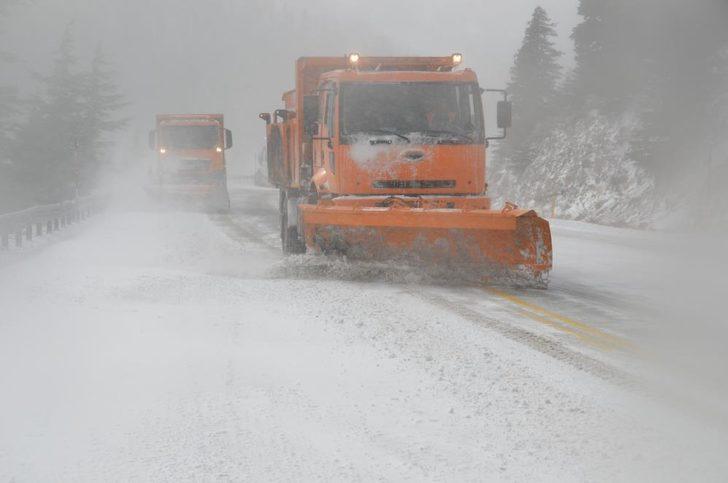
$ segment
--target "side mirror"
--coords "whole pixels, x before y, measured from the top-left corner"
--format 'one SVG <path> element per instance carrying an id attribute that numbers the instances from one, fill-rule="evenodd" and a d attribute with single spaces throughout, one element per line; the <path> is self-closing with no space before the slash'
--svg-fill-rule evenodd
<path id="1" fill-rule="evenodd" d="M 509 101 L 499 101 L 497 104 L 497 124 L 498 128 L 503 129 L 507 129 L 511 128 L 512 124 L 512 103 Z"/>
<path id="2" fill-rule="evenodd" d="M 508 101 L 508 94 L 506 90 L 500 89 L 485 89 L 486 93 L 492 92 L 500 94 L 502 96 L 502 100 L 498 101 L 496 110 L 497 116 L 497 127 L 503 132 L 498 136 L 487 136 L 485 139 L 487 147 L 490 140 L 501 140 L 506 138 L 508 129 L 512 126 L 512 105 L 510 101 Z"/>
<path id="3" fill-rule="evenodd" d="M 265 121 L 267 125 L 271 123 L 271 117 L 270 113 L 266 113 L 261 113 L 259 114 L 259 118 Z"/>
<path id="4" fill-rule="evenodd" d="M 319 117 L 319 95 L 308 95 L 304 97 L 304 104 L 303 108 L 304 112 L 304 131 L 307 136 L 313 136 L 317 134 L 315 123 Z"/>
<path id="5" fill-rule="evenodd" d="M 149 132 L 148 137 L 148 143 L 149 149 L 154 150 L 156 150 L 156 130 L 153 130 Z"/>
<path id="6" fill-rule="evenodd" d="M 233 138 L 231 130 L 227 129 L 225 129 L 225 149 L 230 149 L 233 145 Z"/>
<path id="7" fill-rule="evenodd" d="M 279 109 L 275 111 L 275 116 L 281 118 L 281 120 L 285 122 L 296 117 L 296 115 L 295 111 L 292 111 L 284 109 Z"/>

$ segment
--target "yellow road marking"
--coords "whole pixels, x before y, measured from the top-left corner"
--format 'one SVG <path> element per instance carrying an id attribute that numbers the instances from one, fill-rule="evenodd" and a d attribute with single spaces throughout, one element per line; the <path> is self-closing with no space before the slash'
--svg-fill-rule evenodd
<path id="1" fill-rule="evenodd" d="M 521 312 L 537 322 L 543 323 L 556 328 L 562 331 L 576 336 L 581 339 L 603 348 L 617 348 L 630 350 L 634 350 L 632 343 L 625 339 L 603 331 L 597 328 L 546 309 L 507 292 L 495 288 L 487 287 L 486 291 L 502 299 L 519 306 Z"/>
<path id="2" fill-rule="evenodd" d="M 597 348 L 604 350 L 609 350 L 614 349 L 614 346 L 583 332 L 573 329 L 556 322 L 553 320 L 521 308 L 519 308 L 518 313 L 534 320 L 550 326 L 556 329 L 574 336 L 586 343 Z"/>

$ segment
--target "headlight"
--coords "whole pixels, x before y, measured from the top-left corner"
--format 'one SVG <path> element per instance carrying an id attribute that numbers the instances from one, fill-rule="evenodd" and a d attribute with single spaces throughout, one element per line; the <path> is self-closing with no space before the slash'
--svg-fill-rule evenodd
<path id="1" fill-rule="evenodd" d="M 463 58 L 462 54 L 458 53 L 456 53 L 452 55 L 452 60 L 454 65 L 457 65 L 461 63 L 463 59 Z"/>
<path id="2" fill-rule="evenodd" d="M 352 54 L 348 54 L 348 61 L 350 65 L 354 65 L 358 63 L 360 59 L 360 55 L 357 53 L 350 53 Z"/>
<path id="3" fill-rule="evenodd" d="M 221 147 L 216 147 L 216 151 L 219 153 L 222 153 L 223 152 L 223 148 Z"/>
<path id="4" fill-rule="evenodd" d="M 162 147 L 164 148 L 160 148 L 159 152 L 161 153 L 159 154 L 165 154 L 167 152 L 166 148 Z"/>

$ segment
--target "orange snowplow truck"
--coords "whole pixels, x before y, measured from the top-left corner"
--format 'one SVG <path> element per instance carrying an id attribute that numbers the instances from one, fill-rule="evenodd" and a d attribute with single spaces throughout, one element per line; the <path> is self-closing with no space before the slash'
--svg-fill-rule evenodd
<path id="1" fill-rule="evenodd" d="M 156 116 L 156 129 L 149 133 L 149 147 L 156 151 L 156 159 L 149 171 L 152 194 L 165 199 L 175 199 L 202 203 L 209 208 L 224 210 L 229 208 L 229 197 L 227 187 L 225 151 L 232 146 L 232 132 L 224 128 L 224 119 L 222 114 L 164 114 Z"/>
<path id="2" fill-rule="evenodd" d="M 510 126 L 511 111 L 506 92 L 497 104 L 498 126 L 504 134 L 496 138 L 486 138 L 481 87 L 473 70 L 455 70 L 462 60 L 461 54 L 444 57 L 362 57 L 352 54 L 340 57 L 305 57 L 296 62 L 296 88 L 283 95 L 284 108 L 258 116 L 267 123 L 267 157 L 269 181 L 280 190 L 281 241 L 285 252 L 299 253 L 307 251 L 342 254 L 352 259 L 385 260 L 446 264 L 448 269 L 474 271 L 488 281 L 505 274 L 538 286 L 545 286 L 553 257 L 549 224 L 532 211 L 519 209 L 511 203 L 495 211 L 486 195 L 486 148 L 490 139 L 502 139 Z"/>

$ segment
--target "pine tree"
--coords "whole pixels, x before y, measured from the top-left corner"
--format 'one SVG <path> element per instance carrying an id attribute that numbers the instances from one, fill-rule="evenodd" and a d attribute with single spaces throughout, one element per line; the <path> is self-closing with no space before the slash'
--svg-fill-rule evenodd
<path id="1" fill-rule="evenodd" d="M 561 77 L 561 68 L 559 61 L 562 53 L 555 48 L 553 39 L 557 36 L 554 25 L 543 8 L 537 6 L 525 31 L 523 43 L 515 56 L 514 64 L 511 70 L 511 80 L 508 89 L 513 101 L 513 117 L 514 127 L 509 138 L 502 146 L 499 152 L 513 172 L 517 174 L 526 168 L 534 159 L 539 141 L 546 132 L 552 121 L 554 102 L 558 92 L 558 84 Z"/>
<path id="2" fill-rule="evenodd" d="M 644 51 L 654 38 L 652 34 L 654 26 L 652 22 L 645 23 L 630 0 L 580 0 L 578 12 L 583 18 L 582 22 L 575 27 L 571 37 L 574 42 L 576 63 L 574 83 L 570 87 L 587 109 L 597 107 L 616 112 L 624 107 L 624 101 L 635 89 L 642 79 L 645 66 Z M 659 0 L 641 0 L 644 6 Z M 659 12 L 659 5 L 654 11 Z"/>
<path id="3" fill-rule="evenodd" d="M 23 200 L 17 198 L 18 196 L 11 159 L 10 146 L 12 141 L 11 132 L 15 121 L 15 117 L 19 114 L 19 110 L 17 96 L 14 89 L 0 85 L 0 213 L 17 207 L 23 204 Z"/>
<path id="4" fill-rule="evenodd" d="M 96 51 L 91 63 L 90 71 L 84 75 L 80 93 L 82 105 L 82 113 L 80 129 L 78 177 L 78 190 L 85 193 L 92 188 L 104 161 L 103 157 L 110 144 L 108 136 L 126 126 L 128 120 L 118 117 L 118 112 L 127 105 L 123 96 L 114 82 L 114 73 L 100 46 Z"/>
<path id="5" fill-rule="evenodd" d="M 11 132 L 19 112 L 19 104 L 16 90 L 10 86 L 0 85 L 0 213 L 17 208 L 22 205 L 22 200 L 19 200 L 15 188 L 15 182 L 10 161 L 9 145 L 11 141 Z M 0 69 L 10 69 L 13 64 L 13 56 L 8 52 L 0 49 Z M 8 10 L 14 0 L 0 0 L 0 29 L 8 14 Z M 0 31 L 0 35 L 4 32 Z"/>
<path id="6" fill-rule="evenodd" d="M 579 15 L 583 18 L 582 22 L 575 27 L 571 36 L 574 43 L 576 66 L 574 70 L 573 78 L 568 87 L 571 92 L 582 100 L 597 97 L 603 97 L 603 92 L 600 92 L 610 68 L 605 59 L 608 41 L 605 37 L 607 31 L 610 27 L 608 20 L 614 2 L 610 0 L 580 0 L 578 10 Z"/>
<path id="7" fill-rule="evenodd" d="M 7 147 L 10 137 L 11 128 L 19 111 L 19 102 L 17 96 L 17 91 L 13 86 L 0 85 L 0 163 L 6 162 L 7 152 Z M 2 28 L 11 6 L 15 3 L 15 0 L 0 0 L 0 35 L 4 34 Z M 15 63 L 15 59 L 13 55 L 0 47 L 0 69 L 10 69 Z"/>
<path id="8" fill-rule="evenodd" d="M 73 196 L 76 185 L 82 136 L 83 104 L 81 94 L 82 76 L 75 71 L 77 61 L 74 52 L 73 37 L 70 27 L 65 31 L 55 57 L 51 72 L 48 76 L 37 75 L 41 85 L 41 93 L 28 103 L 30 107 L 26 120 L 19 128 L 11 146 L 11 158 L 16 175 L 20 184 L 32 190 L 32 196 L 35 202 L 54 202 Z"/>
<path id="9" fill-rule="evenodd" d="M 728 3 L 721 0 L 707 0 L 692 8 L 673 0 L 659 4 L 661 8 L 647 12 L 643 6 L 633 8 L 631 14 L 654 26 L 654 41 L 635 46 L 644 64 L 642 76 L 634 89 L 643 126 L 633 140 L 631 155 L 662 181 L 673 177 L 686 167 L 686 160 L 701 160 L 708 156 L 709 146 L 716 136 L 724 137 L 726 133 L 715 133 L 714 127 L 720 124 L 720 108 L 722 95 L 725 91 L 728 79 L 721 72 L 721 66 L 725 61 L 722 52 L 728 44 L 728 32 L 725 28 L 725 21 L 728 17 Z"/>

